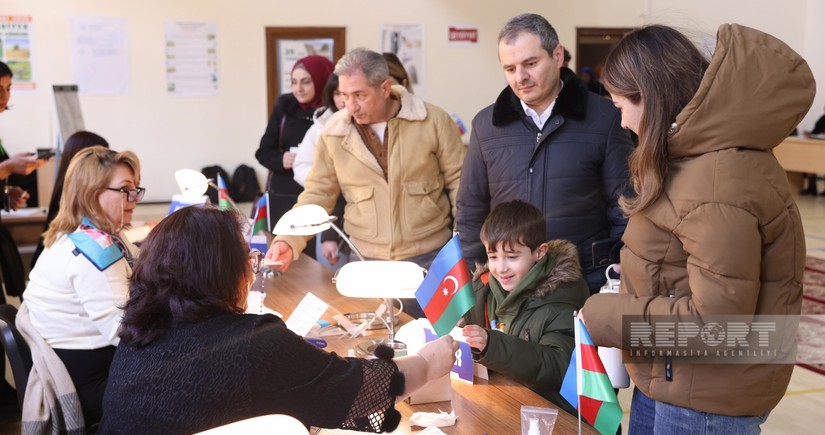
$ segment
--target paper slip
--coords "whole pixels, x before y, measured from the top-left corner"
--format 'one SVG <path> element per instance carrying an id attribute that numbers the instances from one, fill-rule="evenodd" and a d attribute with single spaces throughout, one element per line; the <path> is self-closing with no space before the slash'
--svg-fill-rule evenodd
<path id="1" fill-rule="evenodd" d="M 301 336 L 305 336 L 327 310 L 329 306 L 309 291 L 286 321 L 286 325 L 288 329 Z"/>

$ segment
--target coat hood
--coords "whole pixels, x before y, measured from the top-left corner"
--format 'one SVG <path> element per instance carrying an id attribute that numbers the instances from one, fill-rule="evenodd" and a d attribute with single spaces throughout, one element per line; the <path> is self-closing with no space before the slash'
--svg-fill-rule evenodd
<path id="1" fill-rule="evenodd" d="M 552 298 L 545 299 L 545 303 L 566 303 L 581 307 L 589 295 L 573 291 L 554 291 L 559 288 L 565 289 L 571 287 L 563 287 L 562 284 L 578 281 L 582 276 L 577 249 L 573 243 L 565 240 L 553 240 L 548 242 L 548 251 L 546 255 L 554 262 L 551 273 L 543 279 L 539 283 L 526 297 L 543 297 L 552 294 Z M 488 264 L 478 265 L 474 273 L 473 280 L 475 281 L 480 279 L 483 284 L 489 281 L 489 269 Z"/>
<path id="2" fill-rule="evenodd" d="M 736 24 L 723 24 L 718 28 L 716 48 L 707 70 L 694 97 L 676 118 L 668 144 L 669 154 L 676 158 L 702 154 L 729 148 L 741 148 L 765 150 L 774 148 L 794 129 L 808 111 L 815 95 L 815 82 L 810 69 L 805 60 L 782 41 L 766 33 Z"/>

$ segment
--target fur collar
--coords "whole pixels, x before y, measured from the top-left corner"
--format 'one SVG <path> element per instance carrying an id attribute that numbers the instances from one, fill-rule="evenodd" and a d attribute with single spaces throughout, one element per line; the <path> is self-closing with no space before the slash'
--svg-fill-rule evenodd
<path id="1" fill-rule="evenodd" d="M 588 92 L 584 85 L 570 69 L 561 67 L 560 76 L 563 86 L 556 100 L 556 105 L 553 110 L 553 115 L 557 114 L 574 119 L 583 119 L 586 113 Z M 500 94 L 493 106 L 493 126 L 501 127 L 522 117 L 526 116 L 516 95 L 508 85 Z"/>
<path id="2" fill-rule="evenodd" d="M 391 87 L 393 96 L 401 101 L 401 107 L 398 114 L 395 118 L 410 121 L 424 121 L 427 117 L 427 111 L 425 103 L 422 99 L 410 93 L 403 86 L 395 85 Z M 346 108 L 344 108 L 334 113 L 327 123 L 324 134 L 335 136 L 345 136 L 350 132 L 353 127 L 353 119 Z"/>
<path id="3" fill-rule="evenodd" d="M 547 255 L 551 256 L 555 262 L 551 274 L 544 278 L 529 296 L 540 297 L 550 294 L 562 284 L 578 280 L 582 275 L 578 254 L 576 247 L 573 243 L 565 240 L 553 240 L 548 242 L 548 250 Z M 474 281 L 481 279 L 485 283 L 485 279 L 481 277 L 489 272 L 488 264 L 478 265 L 478 263 L 473 276 Z"/>

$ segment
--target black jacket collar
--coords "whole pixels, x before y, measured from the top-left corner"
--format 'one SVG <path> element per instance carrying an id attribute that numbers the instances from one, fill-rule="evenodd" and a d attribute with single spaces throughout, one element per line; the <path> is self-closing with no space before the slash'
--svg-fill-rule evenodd
<path id="1" fill-rule="evenodd" d="M 557 99 L 553 114 L 559 114 L 565 117 L 580 119 L 584 118 L 586 111 L 588 96 L 588 91 L 572 70 L 562 67 L 559 75 L 564 85 Z M 494 104 L 493 111 L 493 125 L 500 127 L 525 115 L 518 98 L 509 86 L 502 91 Z"/>

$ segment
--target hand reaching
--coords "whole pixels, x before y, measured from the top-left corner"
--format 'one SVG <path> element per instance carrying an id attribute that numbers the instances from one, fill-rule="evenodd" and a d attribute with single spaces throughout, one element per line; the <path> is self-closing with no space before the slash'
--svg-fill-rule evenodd
<path id="1" fill-rule="evenodd" d="M 486 347 L 488 339 L 488 332 L 483 328 L 477 325 L 468 325 L 463 328 L 462 333 L 465 338 L 467 342 L 470 346 L 479 350 L 483 352 Z"/>
<path id="2" fill-rule="evenodd" d="M 264 264 L 268 266 L 271 269 L 282 271 L 286 271 L 292 262 L 293 256 L 293 249 L 288 243 L 282 240 L 274 240 L 272 243 L 264 259 Z"/>
<path id="3" fill-rule="evenodd" d="M 329 240 L 322 243 L 322 254 L 331 265 L 335 265 L 340 260 L 337 241 Z"/>

